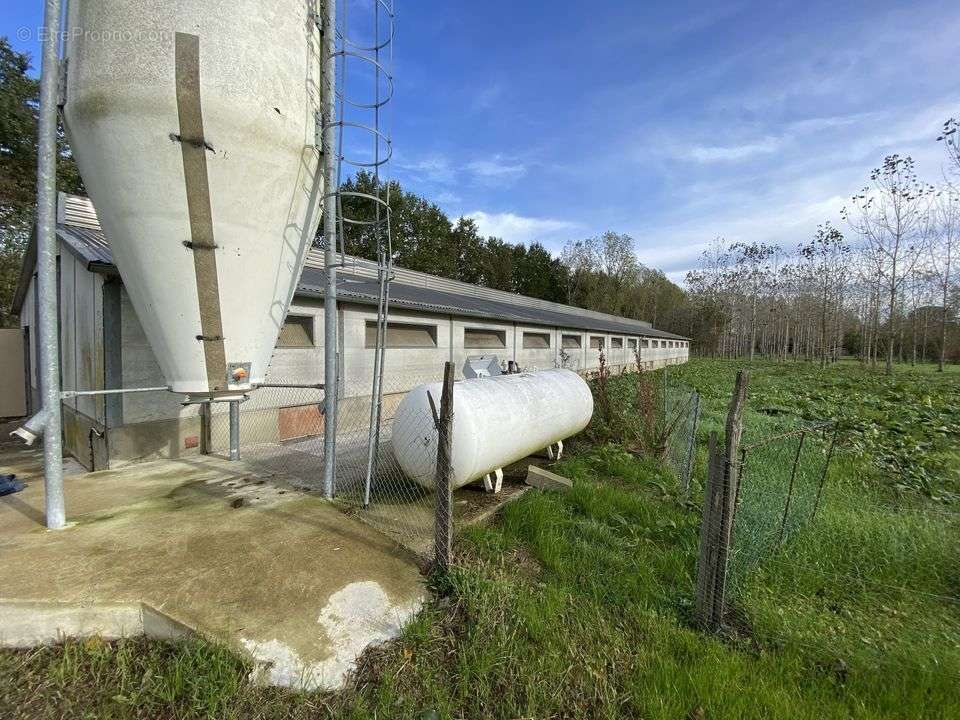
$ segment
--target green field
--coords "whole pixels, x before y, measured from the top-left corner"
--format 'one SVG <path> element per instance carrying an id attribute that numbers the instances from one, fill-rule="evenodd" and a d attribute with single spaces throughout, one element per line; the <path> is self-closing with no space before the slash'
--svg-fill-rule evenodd
<path id="1" fill-rule="evenodd" d="M 693 594 L 700 513 L 699 484 L 688 499 L 664 466 L 629 454 L 621 444 L 579 441 L 557 470 L 576 481 L 569 494 L 529 493 L 507 508 L 492 526 L 467 530 L 458 540 L 459 562 L 448 578 L 435 580 L 439 597 L 396 643 L 368 654 L 352 689 L 337 696 L 298 694 L 249 686 L 243 661 L 202 641 L 168 644 L 133 641 L 111 644 L 87 641 L 47 650 L 0 654 L 0 717 L 339 718 L 859 718 L 959 717 L 960 639 L 960 373 L 900 367 L 894 379 L 871 373 L 851 361 L 823 370 L 810 365 L 759 363 L 753 365 L 745 441 L 771 433 L 795 420 L 842 420 L 844 431 L 816 520 L 797 527 L 783 548 L 764 553 L 736 578 L 734 631 L 719 639 L 692 628 Z M 702 478 L 707 432 L 721 429 L 737 363 L 700 360 L 670 370 L 670 379 L 694 386 L 703 397 L 696 483 Z M 771 475 L 761 465 L 744 480 L 756 498 L 776 498 L 783 490 L 765 485 Z M 625 376 L 612 379 L 612 396 L 629 400 L 635 379 Z M 739 529 L 742 544 L 752 543 L 752 519 Z M 616 427 L 603 432 L 616 440 Z"/>

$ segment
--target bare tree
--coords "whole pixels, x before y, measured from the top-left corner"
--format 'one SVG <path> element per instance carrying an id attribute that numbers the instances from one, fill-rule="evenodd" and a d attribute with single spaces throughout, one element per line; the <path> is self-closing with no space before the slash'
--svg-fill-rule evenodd
<path id="1" fill-rule="evenodd" d="M 845 269 L 846 257 L 849 252 L 842 233 L 828 222 L 818 227 L 813 239 L 806 245 L 799 247 L 799 255 L 807 262 L 811 283 L 815 288 L 818 307 L 819 342 L 818 346 L 821 367 L 825 367 L 832 356 L 832 343 L 828 343 L 829 318 L 834 308 L 842 304 L 842 287 L 845 281 Z"/>
<path id="2" fill-rule="evenodd" d="M 960 120 L 955 118 L 951 118 L 944 122 L 943 130 L 937 140 L 944 143 L 945 150 L 948 164 L 954 173 L 960 174 Z"/>
<path id="3" fill-rule="evenodd" d="M 917 179 L 912 158 L 908 156 L 890 155 L 885 158 L 882 166 L 871 173 L 871 185 L 852 198 L 851 206 L 843 209 L 843 217 L 862 238 L 879 271 L 878 277 L 887 307 L 887 323 L 886 374 L 892 375 L 895 343 L 898 336 L 898 303 L 903 285 L 922 253 L 922 231 L 925 226 L 924 218 L 931 194 L 930 187 Z"/>
<path id="4" fill-rule="evenodd" d="M 776 252 L 776 248 L 760 243 L 735 243 L 731 247 L 738 276 L 749 306 L 749 341 L 748 356 L 750 361 L 754 360 L 756 344 L 758 309 L 761 297 L 769 288 L 772 277 L 771 259 Z"/>
<path id="5" fill-rule="evenodd" d="M 938 363 L 938 371 L 943 372 L 945 363 L 947 340 L 947 328 L 950 316 L 950 301 L 951 289 L 955 283 L 954 272 L 955 257 L 960 239 L 960 191 L 956 188 L 948 186 L 941 189 L 936 195 L 931 207 L 931 217 L 932 231 L 929 246 L 929 265 L 940 296 L 940 343 Z"/>

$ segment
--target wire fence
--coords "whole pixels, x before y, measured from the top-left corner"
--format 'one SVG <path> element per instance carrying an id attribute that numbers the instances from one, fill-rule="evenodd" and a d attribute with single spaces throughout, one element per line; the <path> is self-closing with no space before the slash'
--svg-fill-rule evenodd
<path id="1" fill-rule="evenodd" d="M 775 433 L 740 446 L 737 464 L 738 486 L 727 577 L 729 599 L 735 598 L 740 582 L 750 570 L 774 553 L 815 518 L 832 457 L 838 427 L 832 422 L 803 423 L 792 429 Z"/>
<path id="2" fill-rule="evenodd" d="M 664 390 L 663 415 L 668 428 L 666 455 L 666 463 L 675 475 L 684 491 L 689 490 L 691 477 L 695 469 L 697 432 L 700 418 L 700 395 L 690 386 L 670 380 L 664 369 Z"/>
<path id="3" fill-rule="evenodd" d="M 342 382 L 336 424 L 336 465 L 332 499 L 343 511 L 375 528 L 425 561 L 433 561 L 438 507 L 434 481 L 440 432 L 438 425 L 444 365 L 405 368 L 401 372 L 385 374 L 382 401 L 378 414 L 371 399 L 372 379 L 360 377 Z M 324 414 L 324 390 L 303 382 L 303 378 L 272 373 L 272 386 L 259 387 L 236 405 L 236 432 L 231 434 L 230 403 L 221 403 L 210 406 L 208 452 L 226 459 L 231 458 L 231 436 L 234 457 L 261 477 L 277 476 L 297 487 L 324 493 L 324 436 L 326 425 Z M 505 468 L 502 481 L 495 476 L 452 489 L 449 522 L 460 526 L 481 519 L 524 489 L 524 467 Z M 427 384 L 436 408 L 408 410 L 399 418 L 398 409 L 409 390 Z"/>
<path id="4" fill-rule="evenodd" d="M 397 408 L 408 390 L 424 383 L 438 383 L 443 369 L 387 375 L 378 420 L 371 435 L 371 420 L 377 417 L 369 388 L 359 383 L 344 383 L 336 423 L 337 457 L 332 499 L 346 512 L 366 522 L 422 557 L 429 556 L 434 529 L 434 495 L 431 483 L 419 484 L 408 476 L 398 459 L 394 421 Z M 239 404 L 239 432 L 235 437 L 237 458 L 261 475 L 277 475 L 299 487 L 318 492 L 324 491 L 324 435 L 327 423 L 324 414 L 324 390 L 278 381 L 283 387 L 260 387 Z M 401 451 L 408 463 L 435 463 L 437 429 L 431 416 L 420 413 L 406 415 Z M 210 425 L 210 451 L 225 458 L 231 458 L 230 404 L 226 403 L 212 405 Z M 432 446 L 434 458 L 427 457 Z"/>
<path id="5" fill-rule="evenodd" d="M 832 464 L 842 455 L 847 472 L 852 466 L 845 428 L 831 422 L 810 422 L 787 416 L 762 421 L 756 413 L 745 423 L 746 378 L 739 376 L 726 420 L 725 434 L 710 432 L 696 580 L 696 620 L 702 628 L 754 647 L 776 648 L 804 654 L 813 667 L 843 683 L 856 672 L 861 678 L 879 666 L 916 677 L 960 677 L 960 599 L 956 561 L 960 515 L 935 508 L 901 508 L 896 502 L 840 476 L 831 479 Z"/>

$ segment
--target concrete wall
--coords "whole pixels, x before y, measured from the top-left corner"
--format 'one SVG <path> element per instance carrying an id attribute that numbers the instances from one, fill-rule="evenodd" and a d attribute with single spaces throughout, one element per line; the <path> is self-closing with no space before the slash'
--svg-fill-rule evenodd
<path id="1" fill-rule="evenodd" d="M 515 360 L 525 369 L 545 369 L 562 365 L 582 373 L 599 367 L 599 351 L 590 347 L 590 337 L 602 337 L 608 364 L 614 371 L 635 366 L 629 336 L 586 332 L 576 329 L 538 326 L 396 309 L 391 311 L 391 322 L 428 326 L 433 340 L 429 347 L 391 347 L 386 351 L 385 412 L 388 417 L 404 392 L 421 383 L 440 380 L 444 361 L 453 360 L 459 379 L 467 356 L 493 353 L 502 361 Z M 61 262 L 61 316 L 64 389 L 131 388 L 161 386 L 166 382 L 128 297 L 119 280 L 90 272 L 67 251 Z M 65 403 L 64 425 L 67 450 L 85 465 L 99 468 L 161 457 L 185 457 L 199 453 L 201 427 L 198 406 L 183 406 L 181 397 L 167 392 L 128 394 L 114 398 L 78 398 Z M 376 311 L 372 306 L 340 303 L 339 320 L 341 397 L 340 432 L 345 434 L 367 422 L 373 374 L 374 348 L 370 346 L 368 324 L 376 322 Z M 277 347 L 267 373 L 267 383 L 310 384 L 323 382 L 323 301 L 297 298 L 289 313 L 313 319 L 313 347 Z M 323 390 L 266 388 L 255 391 L 242 406 L 242 444 L 279 441 L 283 409 L 315 406 L 322 402 Z M 687 360 L 688 347 L 633 337 L 640 346 L 642 361 L 652 368 Z M 227 435 L 228 404 L 213 405 L 211 429 L 215 448 L 224 449 Z M 486 330 L 503 335 L 503 347 L 465 347 L 464 340 L 467 329 Z M 35 328 L 33 294 L 29 292 L 21 319 L 23 325 Z M 524 347 L 524 334 L 547 335 L 548 347 Z M 561 349 L 564 334 L 580 337 L 580 348 Z M 30 343 L 32 386 L 36 392 L 35 342 Z M 323 418 L 318 416 L 314 433 L 322 433 Z M 613 348 L 612 338 L 622 339 L 621 348 Z"/>

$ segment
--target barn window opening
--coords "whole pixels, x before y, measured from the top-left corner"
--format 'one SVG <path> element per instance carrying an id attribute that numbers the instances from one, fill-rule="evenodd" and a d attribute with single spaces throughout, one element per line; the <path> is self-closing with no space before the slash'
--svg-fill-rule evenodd
<path id="1" fill-rule="evenodd" d="M 628 349 L 632 350 L 636 350 L 638 346 L 637 341 L 638 340 L 634 338 L 630 338 L 629 340 L 628 338 Z"/>
<path id="2" fill-rule="evenodd" d="M 641 348 L 650 348 L 650 340 L 644 337 L 641 341 Z"/>
<path id="3" fill-rule="evenodd" d="M 580 335 L 564 334 L 562 337 L 562 349 L 582 349 L 582 341 Z"/>
<path id="4" fill-rule="evenodd" d="M 614 337 L 616 338 L 611 338 L 611 349 L 623 349 L 623 338 Z"/>
<path id="5" fill-rule="evenodd" d="M 437 348 L 437 327 L 433 325 L 418 324 L 412 323 L 388 322 L 386 337 L 386 348 Z M 365 331 L 365 348 L 375 348 L 377 339 L 377 323 L 373 321 L 367 321 Z"/>
<path id="6" fill-rule="evenodd" d="M 522 347 L 525 349 L 548 349 L 551 347 L 550 334 L 548 333 L 524 332 L 523 335 Z"/>
<path id="7" fill-rule="evenodd" d="M 506 348 L 506 332 L 501 330 L 478 328 L 466 328 L 464 331 L 464 347 L 480 349 L 485 348 Z"/>
<path id="8" fill-rule="evenodd" d="M 284 348 L 305 348 L 314 347 L 314 316 L 294 316 L 288 315 L 279 333 L 277 347 Z"/>
<path id="9" fill-rule="evenodd" d="M 604 340 L 606 339 L 601 336 L 590 336 L 590 348 L 596 350 L 603 350 L 605 345 Z"/>

